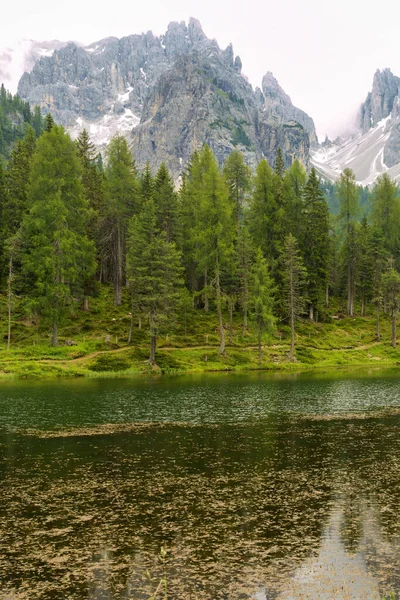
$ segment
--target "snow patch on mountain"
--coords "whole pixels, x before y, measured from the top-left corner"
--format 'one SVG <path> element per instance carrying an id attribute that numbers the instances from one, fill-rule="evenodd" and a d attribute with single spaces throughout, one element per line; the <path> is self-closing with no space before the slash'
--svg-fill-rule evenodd
<path id="1" fill-rule="evenodd" d="M 364 134 L 360 133 L 349 138 L 336 140 L 332 144 L 323 146 L 311 153 L 311 162 L 318 172 L 332 181 L 337 180 L 344 169 L 349 168 L 353 170 L 360 185 L 369 186 L 375 182 L 378 176 L 386 172 L 395 180 L 400 180 L 400 166 L 396 165 L 389 169 L 385 163 L 385 146 L 392 132 L 392 114 L 383 119 L 373 128 Z"/>
<path id="2" fill-rule="evenodd" d="M 93 143 L 101 150 L 107 146 L 113 136 L 120 134 L 125 135 L 139 124 L 140 118 L 133 113 L 131 109 L 125 108 L 123 113 L 119 115 L 111 113 L 106 114 L 99 120 L 95 122 L 91 122 L 86 120 L 81 117 L 78 117 L 73 127 L 68 128 L 72 138 L 76 139 L 83 129 L 87 130 Z"/>

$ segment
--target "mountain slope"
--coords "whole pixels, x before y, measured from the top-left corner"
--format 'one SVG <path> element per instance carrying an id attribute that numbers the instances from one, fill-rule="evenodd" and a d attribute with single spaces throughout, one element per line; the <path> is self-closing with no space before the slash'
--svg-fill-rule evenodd
<path id="1" fill-rule="evenodd" d="M 115 132 L 123 133 L 131 145 L 139 167 L 148 161 L 155 168 L 164 160 L 176 178 L 187 163 L 192 152 L 206 142 L 210 144 L 221 162 L 235 146 L 243 151 L 248 163 L 253 164 L 265 156 L 272 164 L 275 158 L 278 146 L 282 148 L 287 166 L 296 158 L 308 165 L 310 140 L 316 140 L 313 120 L 294 106 L 273 77 L 267 74 L 262 90 L 254 91 L 241 72 L 242 66 L 240 58 L 234 55 L 231 45 L 221 51 L 216 41 L 206 37 L 198 21 L 190 19 L 189 23 L 171 23 L 165 35 L 157 37 L 150 32 L 120 39 L 108 38 L 84 48 L 73 43 L 54 51 L 53 56 L 40 58 L 29 73 L 25 73 L 19 82 L 18 91 L 22 98 L 42 107 L 44 112 L 51 111 L 56 120 L 69 128 L 75 136 L 85 126 L 98 146 L 104 146 Z M 270 90 L 274 95 L 275 108 L 270 108 Z"/>
<path id="2" fill-rule="evenodd" d="M 361 105 L 357 121 L 359 133 L 348 138 L 340 138 L 331 143 L 324 144 L 312 153 L 311 161 L 320 174 L 333 182 L 337 179 L 344 168 L 351 168 L 355 173 L 357 181 L 363 185 L 372 185 L 381 173 L 386 172 L 396 181 L 400 181 L 400 107 L 399 92 L 400 78 L 393 75 L 389 69 L 375 72 L 372 90 L 367 96 L 366 101 Z"/>

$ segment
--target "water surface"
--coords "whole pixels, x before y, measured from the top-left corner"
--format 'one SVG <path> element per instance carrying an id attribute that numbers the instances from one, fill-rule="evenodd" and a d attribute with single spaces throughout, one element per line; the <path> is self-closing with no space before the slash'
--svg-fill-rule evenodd
<path id="1" fill-rule="evenodd" d="M 54 382 L 0 382 L 0 598 L 96 598 L 100 599 L 149 598 L 167 570 L 168 598 L 283 600 L 379 599 L 386 592 L 400 593 L 400 372 L 374 372 L 323 376 L 221 375 L 133 380 L 85 380 Z M 165 566 L 160 558 L 160 548 L 166 551 Z"/>

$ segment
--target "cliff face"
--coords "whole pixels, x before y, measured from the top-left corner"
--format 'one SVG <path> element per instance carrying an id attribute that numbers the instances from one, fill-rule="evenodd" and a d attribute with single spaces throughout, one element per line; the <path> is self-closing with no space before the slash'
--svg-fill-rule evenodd
<path id="1" fill-rule="evenodd" d="M 359 127 L 363 133 L 374 127 L 383 119 L 389 116 L 393 109 L 395 101 L 399 94 L 400 78 L 393 75 L 389 68 L 382 71 L 377 70 L 373 79 L 372 91 L 368 93 L 367 98 L 360 108 L 358 119 L 358 123 Z"/>
<path id="2" fill-rule="evenodd" d="M 365 101 L 360 108 L 357 121 L 359 131 L 356 135 L 346 138 L 340 138 L 331 143 L 320 146 L 312 155 L 312 163 L 324 177 L 333 181 L 337 179 L 344 168 L 351 168 L 355 173 L 357 181 L 363 185 L 373 185 L 380 174 L 386 173 L 398 183 L 400 179 L 400 101 L 399 96 L 400 78 L 393 75 L 389 68 L 375 73 L 372 86 L 372 91 L 368 93 Z"/>
<path id="3" fill-rule="evenodd" d="M 18 91 L 21 97 L 51 112 L 57 121 L 69 128 L 75 136 L 85 126 L 98 146 L 104 146 L 115 133 L 124 133 L 141 168 L 148 160 L 154 169 L 164 161 L 176 178 L 187 163 L 193 151 L 206 143 L 212 147 L 220 162 L 236 147 L 243 151 L 247 162 L 252 165 L 265 156 L 272 164 L 280 145 L 287 165 L 297 158 L 307 166 L 309 159 L 309 144 L 316 141 L 314 125 L 309 116 L 295 107 L 270 73 L 264 77 L 263 90 L 254 91 L 241 72 L 242 64 L 239 57 L 235 57 L 231 45 L 221 51 L 216 41 L 206 37 L 198 21 L 191 19 L 188 23 L 171 23 L 165 35 L 156 38 L 151 32 L 119 39 L 108 38 L 84 48 L 70 42 L 66 47 L 55 50 L 52 56 L 40 58 L 30 73 L 25 73 L 19 83 Z"/>

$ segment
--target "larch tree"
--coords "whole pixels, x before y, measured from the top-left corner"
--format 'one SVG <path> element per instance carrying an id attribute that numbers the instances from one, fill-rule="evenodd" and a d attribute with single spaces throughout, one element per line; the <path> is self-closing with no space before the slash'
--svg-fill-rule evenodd
<path id="1" fill-rule="evenodd" d="M 224 164 L 223 173 L 229 192 L 229 196 L 234 208 L 234 217 L 237 222 L 239 229 L 243 214 L 245 200 L 251 186 L 251 170 L 246 164 L 244 160 L 243 155 L 240 151 L 235 149 L 229 155 Z"/>
<path id="2" fill-rule="evenodd" d="M 249 224 L 249 231 L 255 246 L 261 248 L 264 256 L 270 261 L 273 259 L 275 252 L 273 246 L 273 220 L 275 208 L 273 172 L 267 161 L 263 159 L 257 165 L 252 196 L 250 200 L 250 206 L 248 218 Z"/>
<path id="3" fill-rule="evenodd" d="M 204 170 L 196 230 L 198 260 L 200 265 L 204 266 L 212 277 L 212 281 L 218 318 L 220 341 L 219 354 L 225 354 L 225 336 L 222 313 L 223 291 L 222 285 L 223 277 L 223 271 L 230 262 L 233 252 L 233 227 L 232 208 L 229 198 L 227 187 L 223 177 L 220 172 L 215 158 L 210 148 L 206 145 L 202 151 L 200 158 L 204 157 Z"/>
<path id="4" fill-rule="evenodd" d="M 385 247 L 389 254 L 397 259 L 400 258 L 400 198 L 398 188 L 395 182 L 391 180 L 387 173 L 383 173 L 378 178 L 372 194 L 372 223 L 375 229 L 380 230 L 384 236 L 385 242 Z"/>
<path id="5" fill-rule="evenodd" d="M 32 163 L 30 183 L 28 195 L 29 212 L 24 215 L 20 231 L 22 259 L 22 272 L 32 283 L 29 299 L 32 310 L 37 312 L 50 322 L 52 329 L 52 345 L 58 345 L 58 330 L 61 319 L 77 294 L 81 293 L 83 282 L 95 269 L 95 252 L 93 243 L 87 238 L 88 208 L 83 192 L 81 181 L 81 168 L 74 143 L 62 127 L 53 125 L 51 129 L 43 134 L 37 142 L 37 149 Z"/>
<path id="6" fill-rule="evenodd" d="M 303 215 L 304 190 L 307 180 L 307 174 L 305 169 L 301 163 L 296 159 L 291 166 L 286 171 L 284 177 L 284 182 L 287 199 L 287 216 L 289 232 L 293 234 L 295 238 L 299 240 L 302 238 L 303 228 Z"/>

